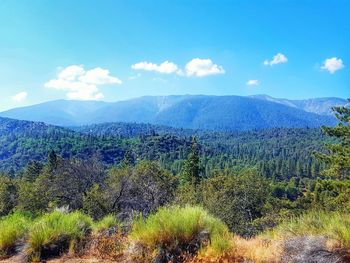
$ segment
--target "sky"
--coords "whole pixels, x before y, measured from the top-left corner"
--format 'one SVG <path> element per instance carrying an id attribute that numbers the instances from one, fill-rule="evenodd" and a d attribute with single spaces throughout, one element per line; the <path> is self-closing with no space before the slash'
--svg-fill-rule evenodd
<path id="1" fill-rule="evenodd" d="M 0 0 L 0 111 L 57 99 L 118 101 L 148 95 L 177 95 L 184 94 L 239 95 L 267 94 L 271 96 L 292 99 L 300 99 L 320 97 L 350 97 L 350 1 L 346 0 L 137 0 L 30 0 Z"/>

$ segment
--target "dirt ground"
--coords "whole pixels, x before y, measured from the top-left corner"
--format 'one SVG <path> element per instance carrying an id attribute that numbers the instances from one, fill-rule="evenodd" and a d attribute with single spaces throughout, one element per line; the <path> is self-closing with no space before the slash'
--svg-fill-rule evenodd
<path id="1" fill-rule="evenodd" d="M 53 263 L 114 263 L 117 261 L 112 261 L 103 259 L 89 258 L 79 258 L 61 257 L 63 258 L 52 259 L 45 261 L 42 262 Z M 24 263 L 20 256 L 15 256 L 4 260 L 0 260 L 0 263 Z M 127 261 L 119 261 L 117 262 L 123 263 L 127 263 Z"/>

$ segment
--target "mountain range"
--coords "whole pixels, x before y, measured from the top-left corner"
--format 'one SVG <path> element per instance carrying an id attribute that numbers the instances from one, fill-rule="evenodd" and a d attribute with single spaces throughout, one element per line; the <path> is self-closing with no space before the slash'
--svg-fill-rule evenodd
<path id="1" fill-rule="evenodd" d="M 257 95 L 248 97 L 238 96 L 178 95 L 174 96 L 147 96 L 129 100 L 116 102 L 57 100 L 20 108 L 13 109 L 0 113 L 0 117 L 4 117 L 21 120 L 38 121 L 60 126 L 77 126 L 113 122 L 146 123 L 170 126 L 180 128 L 218 130 L 243 130 L 291 127 L 295 128 L 312 127 L 318 127 L 322 125 L 334 125 L 336 121 L 331 112 L 331 106 L 346 105 L 347 100 L 339 98 L 322 98 L 303 100 L 278 99 L 265 95 Z"/>

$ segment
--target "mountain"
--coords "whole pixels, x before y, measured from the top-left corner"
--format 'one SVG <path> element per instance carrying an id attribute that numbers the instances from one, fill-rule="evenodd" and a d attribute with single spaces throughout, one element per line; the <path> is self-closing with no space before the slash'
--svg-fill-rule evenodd
<path id="1" fill-rule="evenodd" d="M 5 117 L 23 120 L 38 121 L 61 126 L 74 126 L 114 122 L 146 123 L 170 126 L 180 128 L 198 129 L 221 130 L 227 131 L 238 130 L 265 129 L 279 127 L 292 127 L 296 128 L 307 127 L 318 127 L 322 125 L 335 125 L 335 118 L 328 113 L 330 107 L 347 101 L 339 99 L 319 99 L 300 101 L 294 101 L 261 96 L 252 97 L 230 96 L 184 95 L 182 96 L 149 96 L 113 103 L 90 101 L 75 101 L 59 100 L 21 108 L 17 108 L 0 113 L 0 117 Z"/>
<path id="2" fill-rule="evenodd" d="M 287 106 L 297 108 L 309 112 L 324 115 L 330 116 L 334 114 L 333 113 L 331 108 L 335 106 L 340 106 L 349 105 L 349 102 L 345 99 L 333 97 L 321 98 L 308 99 L 302 100 L 291 100 L 280 98 L 274 98 L 270 96 L 266 95 L 254 95 L 250 97 L 267 101 L 279 103 Z"/>
<path id="3" fill-rule="evenodd" d="M 225 130 L 241 130 L 264 129 L 279 127 L 318 127 L 323 124 L 334 124 L 334 118 L 328 117 L 306 112 L 302 110 L 275 103 L 251 98 L 235 96 L 197 96 L 186 99 L 163 110 L 155 118 L 155 123 L 177 127 L 196 129 Z"/>
<path id="4" fill-rule="evenodd" d="M 0 113 L 0 116 L 3 117 L 21 120 L 44 122 L 50 124 L 62 126 L 66 126 L 81 125 L 90 122 L 90 115 L 96 111 L 109 105 L 110 104 L 106 102 L 94 101 L 81 101 L 59 100 L 51 101 L 31 106 L 25 107 L 17 108 Z"/>

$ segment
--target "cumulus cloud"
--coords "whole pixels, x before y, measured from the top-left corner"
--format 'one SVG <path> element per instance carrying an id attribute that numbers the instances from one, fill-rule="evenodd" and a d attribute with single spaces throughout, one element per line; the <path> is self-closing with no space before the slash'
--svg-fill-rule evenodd
<path id="1" fill-rule="evenodd" d="M 288 62 L 288 58 L 283 54 L 282 53 L 278 53 L 274 56 L 273 56 L 272 60 L 266 60 L 264 61 L 264 65 L 269 65 L 271 66 L 279 64 L 286 63 Z"/>
<path id="2" fill-rule="evenodd" d="M 159 65 L 154 63 L 143 61 L 145 62 L 141 62 L 131 65 L 132 69 L 139 70 L 152 71 L 164 74 L 176 74 L 180 76 L 184 76 L 191 77 L 193 76 L 198 77 L 202 77 L 212 75 L 221 74 L 226 73 L 222 66 L 217 65 L 213 63 L 211 59 L 206 59 L 194 58 L 186 64 L 185 69 L 180 69 L 175 63 L 167 61 L 164 62 Z"/>
<path id="3" fill-rule="evenodd" d="M 345 67 L 343 63 L 342 59 L 338 59 L 337 57 L 333 57 L 325 60 L 321 69 L 326 70 L 332 74 L 333 74 L 337 71 Z"/>
<path id="4" fill-rule="evenodd" d="M 157 64 L 145 61 L 137 63 L 133 65 L 132 64 L 132 69 L 138 70 L 153 71 L 164 74 L 169 74 L 174 73 L 178 71 L 178 66 L 172 62 L 166 61 L 165 61 L 159 65 Z"/>
<path id="5" fill-rule="evenodd" d="M 23 91 L 24 92 L 20 92 L 16 94 L 12 97 L 12 100 L 16 102 L 21 102 L 27 98 L 28 94 L 27 92 Z"/>
<path id="6" fill-rule="evenodd" d="M 73 81 L 79 76 L 83 75 L 85 72 L 85 71 L 82 65 L 71 65 L 61 70 L 58 74 L 58 79 L 63 79 L 69 81 Z"/>
<path id="7" fill-rule="evenodd" d="M 247 86 L 255 86 L 259 85 L 259 81 L 257 80 L 248 80 L 246 83 Z"/>
<path id="8" fill-rule="evenodd" d="M 213 63 L 211 59 L 206 59 L 194 58 L 186 64 L 185 68 L 185 72 L 187 76 L 193 76 L 202 77 L 212 75 L 223 74 L 226 72 L 225 71 L 222 66 L 219 66 Z"/>
<path id="9" fill-rule="evenodd" d="M 82 65 L 72 65 L 63 69 L 57 74 L 57 78 L 50 80 L 44 84 L 45 87 L 54 89 L 67 91 L 66 97 L 70 99 L 83 100 L 98 100 L 104 97 L 103 93 L 99 90 L 98 86 L 102 85 L 113 84 L 122 84 L 122 81 L 116 77 L 110 75 L 109 70 L 105 69 L 99 67 L 92 69 L 86 71 Z"/>

